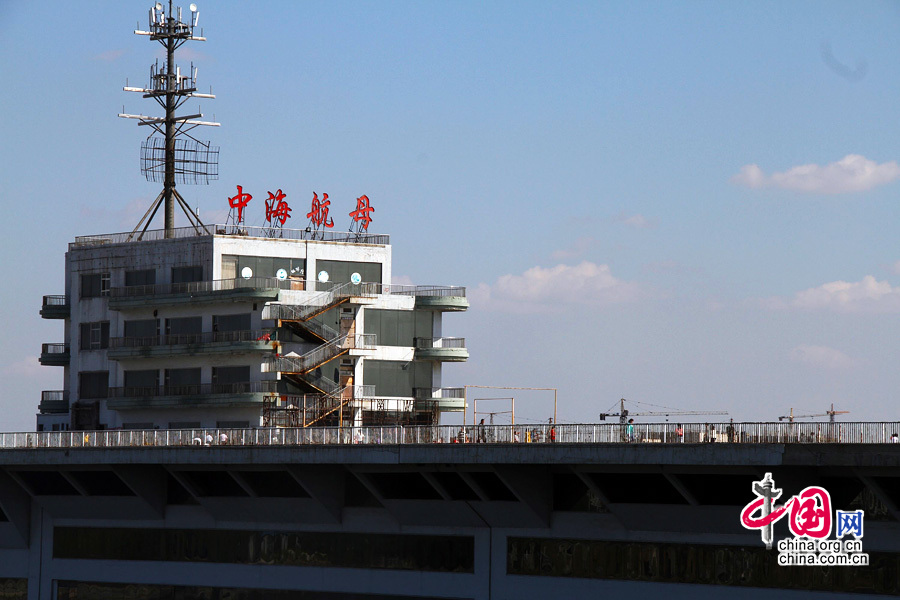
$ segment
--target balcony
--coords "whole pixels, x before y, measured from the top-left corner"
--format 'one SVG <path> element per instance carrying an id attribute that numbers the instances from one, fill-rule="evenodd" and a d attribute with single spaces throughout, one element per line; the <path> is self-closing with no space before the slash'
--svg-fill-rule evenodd
<path id="1" fill-rule="evenodd" d="M 69 344 L 61 343 L 43 343 L 40 358 L 40 363 L 45 366 L 68 366 L 71 358 Z"/>
<path id="2" fill-rule="evenodd" d="M 464 311 L 468 309 L 469 305 L 466 296 L 466 288 L 454 286 L 416 286 L 414 293 L 415 297 L 415 304 L 416 308 L 421 308 L 444 311 Z"/>
<path id="3" fill-rule="evenodd" d="M 415 408 L 418 411 L 429 411 L 436 407 L 439 412 L 461 412 L 465 410 L 465 388 L 414 388 Z"/>
<path id="4" fill-rule="evenodd" d="M 110 338 L 108 357 L 114 360 L 178 356 L 205 355 L 241 354 L 275 350 L 276 342 L 271 341 L 273 330 L 245 330 L 243 331 L 225 331 L 190 334 L 174 334 L 145 337 L 122 337 Z"/>
<path id="5" fill-rule="evenodd" d="M 272 380 L 249 382 L 201 384 L 175 385 L 167 385 L 147 387 L 110 387 L 106 406 L 115 410 L 159 408 L 224 408 L 262 406 L 265 398 L 277 391 L 277 381 Z"/>
<path id="6" fill-rule="evenodd" d="M 52 390 L 50 391 L 42 391 L 39 409 L 40 414 L 63 414 L 69 412 L 69 396 L 68 391 L 62 390 Z"/>
<path id="7" fill-rule="evenodd" d="M 65 319 L 70 317 L 70 305 L 65 295 L 44 295 L 43 302 L 40 312 L 41 317 L 47 319 Z"/>
<path id="8" fill-rule="evenodd" d="M 424 360 L 431 360 L 445 362 L 459 362 L 466 361 L 469 355 L 465 345 L 465 338 L 458 338 L 445 337 L 441 338 L 414 338 L 415 352 L 415 359 Z"/>
<path id="9" fill-rule="evenodd" d="M 280 280 L 273 278 L 252 277 L 182 283 L 168 283 L 149 285 L 118 287 L 110 289 L 109 306 L 110 310 L 126 310 L 132 308 L 143 308 L 149 305 L 156 306 L 176 306 L 193 303 L 215 303 L 227 301 L 277 301 L 280 289 L 290 289 L 291 284 L 289 280 Z"/>

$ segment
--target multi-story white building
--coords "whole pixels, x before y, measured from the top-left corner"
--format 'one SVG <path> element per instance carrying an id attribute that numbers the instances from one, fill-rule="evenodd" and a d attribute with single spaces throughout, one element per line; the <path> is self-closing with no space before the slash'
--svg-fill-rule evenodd
<path id="1" fill-rule="evenodd" d="M 320 233 L 297 230 L 218 226 L 163 231 L 77 237 L 66 253 L 65 295 L 44 297 L 42 317 L 64 320 L 64 343 L 45 343 L 40 362 L 63 368 L 62 390 L 43 392 L 37 423 L 38 430 L 126 428 L 241 428 L 258 426 L 396 423 L 434 423 L 442 412 L 464 410 L 462 389 L 444 386 L 441 363 L 468 359 L 464 340 L 443 335 L 443 313 L 466 310 L 465 288 L 391 285 L 391 248 L 387 235 L 360 233 Z"/>

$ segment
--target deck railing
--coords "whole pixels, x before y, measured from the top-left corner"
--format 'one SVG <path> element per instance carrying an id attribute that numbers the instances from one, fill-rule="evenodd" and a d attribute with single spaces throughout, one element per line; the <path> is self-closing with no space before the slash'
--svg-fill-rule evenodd
<path id="1" fill-rule="evenodd" d="M 134 386 L 112 387 L 108 388 L 108 398 L 126 398 L 176 396 L 185 396 L 217 394 L 276 393 L 278 381 L 270 380 L 263 381 L 220 383 L 177 384 L 150 386 Z"/>
<path id="2" fill-rule="evenodd" d="M 394 426 L 227 429 L 73 431 L 53 432 L 0 433 L 0 449 L 106 447 L 164 447 L 221 445 L 250 446 L 324 444 L 518 444 L 619 444 L 626 446 L 653 444 L 682 445 L 698 450 L 712 444 L 878 444 L 897 443 L 900 432 L 900 422 L 814 423 L 691 423 L 680 426 L 670 423 L 635 424 L 633 430 L 622 424 L 498 425 L 472 426 Z"/>
<path id="3" fill-rule="evenodd" d="M 248 226 L 235 227 L 230 225 L 216 224 L 209 224 L 196 229 L 192 227 L 174 228 L 172 236 L 167 236 L 166 230 L 150 230 L 139 234 L 128 232 L 83 236 L 76 237 L 74 242 L 69 245 L 70 249 L 82 247 L 89 247 L 120 243 L 138 243 L 142 241 L 157 241 L 168 237 L 179 238 L 207 237 L 214 234 L 241 237 L 272 238 L 317 241 L 329 241 L 353 243 L 386 245 L 390 243 L 389 235 L 368 233 L 311 231 L 307 229 L 289 229 Z"/>
<path id="4" fill-rule="evenodd" d="M 153 336 L 135 337 L 119 337 L 109 338 L 109 348 L 125 348 L 201 344 L 223 342 L 265 342 L 270 340 L 274 333 L 273 329 L 264 329 L 262 330 L 242 330 L 207 332 L 184 334 L 169 334 Z"/>
<path id="5" fill-rule="evenodd" d="M 238 290 L 243 289 L 290 289 L 291 282 L 273 277 L 255 277 L 245 278 L 241 277 L 232 279 L 209 280 L 193 282 L 167 283 L 117 287 L 111 288 L 109 297 L 120 298 L 140 296 L 158 296 L 182 294 L 203 294 Z"/>

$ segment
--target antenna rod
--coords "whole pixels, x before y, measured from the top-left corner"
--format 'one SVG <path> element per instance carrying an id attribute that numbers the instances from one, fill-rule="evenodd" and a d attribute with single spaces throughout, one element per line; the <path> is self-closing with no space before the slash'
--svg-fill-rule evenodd
<path id="1" fill-rule="evenodd" d="M 164 185 L 165 211 L 165 238 L 171 238 L 175 236 L 174 192 L 175 184 L 175 99 L 174 65 L 175 45 L 173 7 L 173 1 L 169 0 L 169 9 L 166 15 L 166 26 L 167 38 L 166 43 L 167 57 L 165 144 L 166 144 Z"/>

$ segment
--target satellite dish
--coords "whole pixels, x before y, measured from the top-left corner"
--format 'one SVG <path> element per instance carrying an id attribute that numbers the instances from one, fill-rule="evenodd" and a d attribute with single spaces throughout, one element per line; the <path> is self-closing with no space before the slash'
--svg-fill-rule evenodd
<path id="1" fill-rule="evenodd" d="M 351 274 L 350 280 L 352 284 L 356 285 L 360 284 L 361 280 L 361 276 L 359 273 L 355 272 Z"/>
<path id="2" fill-rule="evenodd" d="M 163 6 L 160 2 L 156 2 L 155 7 L 155 8 L 157 11 L 161 11 L 163 7 Z"/>
<path id="3" fill-rule="evenodd" d="M 242 277 L 245 279 L 249 279 L 253 276 L 253 272 L 251 268 L 249 267 L 244 267 L 241 272 Z"/>
<path id="4" fill-rule="evenodd" d="M 328 282 L 329 278 L 329 275 L 327 271 L 323 270 L 318 273 L 318 281 L 322 283 Z"/>
<path id="5" fill-rule="evenodd" d="M 286 270 L 282 268 L 283 269 L 278 269 L 276 273 L 276 277 L 280 280 L 284 280 L 286 279 L 288 274 Z"/>
<path id="6" fill-rule="evenodd" d="M 197 10 L 197 5 L 193 3 L 192 2 L 189 6 L 191 12 L 196 12 Z"/>

